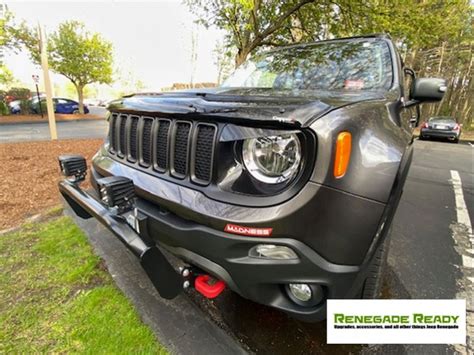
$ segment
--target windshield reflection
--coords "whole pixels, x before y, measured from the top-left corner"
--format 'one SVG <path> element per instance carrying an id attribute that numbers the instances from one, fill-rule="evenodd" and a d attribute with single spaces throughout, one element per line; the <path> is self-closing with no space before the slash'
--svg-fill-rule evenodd
<path id="1" fill-rule="evenodd" d="M 384 91 L 390 88 L 392 81 L 392 71 L 391 60 L 388 45 L 382 40 L 361 40 L 359 41 L 347 41 L 325 42 L 318 44 L 296 47 L 291 47 L 259 55 L 243 64 L 220 86 L 224 88 L 251 88 L 263 95 L 278 92 L 282 92 L 296 96 L 308 96 L 316 93 L 329 94 L 348 95 L 371 91 Z"/>

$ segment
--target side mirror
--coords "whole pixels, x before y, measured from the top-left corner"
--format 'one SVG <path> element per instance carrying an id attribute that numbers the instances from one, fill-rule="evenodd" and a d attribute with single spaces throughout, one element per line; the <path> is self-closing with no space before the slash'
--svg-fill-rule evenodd
<path id="1" fill-rule="evenodd" d="M 418 78 L 413 81 L 412 89 L 410 95 L 410 99 L 420 102 L 435 102 L 440 101 L 443 97 L 447 89 L 447 85 L 445 79 L 433 78 Z"/>

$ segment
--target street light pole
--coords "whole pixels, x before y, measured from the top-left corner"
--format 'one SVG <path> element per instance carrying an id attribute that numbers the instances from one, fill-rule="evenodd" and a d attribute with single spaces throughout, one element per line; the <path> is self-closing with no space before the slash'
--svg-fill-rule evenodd
<path id="1" fill-rule="evenodd" d="M 44 35 L 41 27 L 38 23 L 38 31 L 39 39 L 41 54 L 41 63 L 43 71 L 44 81 L 46 96 L 47 109 L 51 140 L 57 140 L 57 134 L 55 117 L 54 112 L 54 108 L 52 98 L 52 90 L 51 83 L 49 75 L 49 71 L 47 53 L 47 46 L 44 40 Z M 41 100 L 39 103 L 41 107 Z"/>

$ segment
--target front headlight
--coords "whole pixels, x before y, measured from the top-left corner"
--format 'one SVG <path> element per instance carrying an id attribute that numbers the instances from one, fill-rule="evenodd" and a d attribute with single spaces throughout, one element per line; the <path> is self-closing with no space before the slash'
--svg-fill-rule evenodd
<path id="1" fill-rule="evenodd" d="M 296 134 L 283 135 L 254 138 L 248 139 L 244 141 L 242 155 L 245 166 L 249 173 L 256 179 L 262 182 L 270 184 L 276 184 L 286 182 L 293 178 L 299 170 L 301 159 L 301 144 Z"/>

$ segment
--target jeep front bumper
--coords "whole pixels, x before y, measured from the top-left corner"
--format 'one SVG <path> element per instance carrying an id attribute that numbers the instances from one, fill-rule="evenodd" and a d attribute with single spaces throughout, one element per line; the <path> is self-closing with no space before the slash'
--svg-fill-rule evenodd
<path id="1" fill-rule="evenodd" d="M 248 218 L 259 218 L 263 224 L 278 230 L 280 225 L 288 226 L 288 220 L 294 219 L 293 224 L 299 224 L 297 209 L 289 210 L 280 205 L 260 210 L 259 216 L 251 216 L 246 208 L 205 200 L 204 196 L 198 200 L 188 191 L 123 165 L 99 154 L 94 160 L 91 181 L 96 190 L 89 193 L 82 190 L 79 185 L 66 179 L 59 183 L 60 192 L 78 215 L 83 218 L 95 217 L 110 230 L 136 255 L 153 283 L 163 297 L 172 298 L 183 289 L 183 277 L 175 271 L 160 249 L 164 248 L 182 260 L 224 281 L 231 289 L 247 299 L 282 310 L 298 318 L 309 321 L 317 321 L 326 318 L 326 298 L 358 298 L 366 275 L 366 262 L 354 265 L 331 262 L 302 240 L 291 236 L 253 237 L 240 236 L 224 232 L 215 216 L 197 216 L 207 206 L 207 213 L 222 213 L 233 214 L 232 223 L 248 225 Z M 119 218 L 101 203 L 96 195 L 97 180 L 105 176 L 126 176 L 133 179 L 138 197 L 135 204 L 136 213 L 139 217 L 139 228 L 132 228 L 125 218 Z M 385 205 L 309 183 L 307 189 L 319 190 L 320 203 L 329 202 L 325 205 L 328 215 L 336 202 L 347 209 L 374 208 L 382 213 Z M 321 286 L 324 291 L 324 301 L 312 307 L 299 305 L 290 298 L 287 290 L 290 283 L 302 283 Z M 270 244 L 288 247 L 296 253 L 298 259 L 282 260 L 260 258 L 250 255 L 249 251 L 259 244 Z M 347 241 L 354 246 L 350 251 L 343 249 L 343 238 L 349 238 L 354 231 L 347 229 L 347 235 L 332 241 L 340 250 L 340 255 L 350 255 L 361 247 L 352 240 Z M 316 223 L 308 223 L 302 227 L 313 231 L 314 243 L 325 241 L 325 236 L 319 232 Z M 316 197 L 307 191 L 299 197 L 312 202 Z M 321 217 L 313 209 L 310 219 L 315 222 Z M 363 258 L 367 256 L 367 247 L 362 246 Z M 372 242 L 375 233 L 364 237 Z M 312 208 L 309 201 L 300 208 Z M 340 221 L 343 227 L 348 228 L 348 222 Z M 146 191 L 143 187 L 152 187 L 154 191 Z M 380 216 L 373 216 L 378 224 Z M 359 227 L 364 225 L 365 221 L 359 221 Z M 167 197 L 168 203 L 164 200 L 159 197 Z M 312 211 L 305 211 L 305 216 Z M 333 217 L 321 216 L 327 219 Z M 319 230 L 324 231 L 327 226 Z"/>

